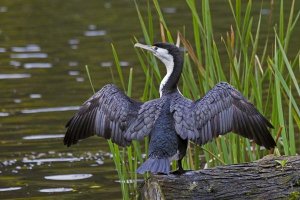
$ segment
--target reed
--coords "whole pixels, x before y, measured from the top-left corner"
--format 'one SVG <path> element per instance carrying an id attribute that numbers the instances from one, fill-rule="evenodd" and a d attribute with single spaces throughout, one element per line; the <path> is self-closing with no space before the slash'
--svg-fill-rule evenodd
<path id="1" fill-rule="evenodd" d="M 252 14 L 252 1 L 248 1 L 244 10 L 241 0 L 227 0 L 235 23 L 228 29 L 228 33 L 221 39 L 227 54 L 221 56 L 219 52 L 220 46 L 215 42 L 209 0 L 202 0 L 199 6 L 199 1 L 191 0 L 185 0 L 190 11 L 193 28 L 193 38 L 185 38 L 183 33 L 176 33 L 177 40 L 179 39 L 186 51 L 184 55 L 184 68 L 180 84 L 180 88 L 184 96 L 196 100 L 202 96 L 218 82 L 225 81 L 230 83 L 243 93 L 267 118 L 271 119 L 274 126 L 272 133 L 277 142 L 276 154 L 293 155 L 297 154 L 296 138 L 299 138 L 300 120 L 299 100 L 300 96 L 299 82 L 296 78 L 296 73 L 300 72 L 300 56 L 299 51 L 293 59 L 288 56 L 288 49 L 293 30 L 300 16 L 300 12 L 295 10 L 295 1 L 293 0 L 288 20 L 284 21 L 283 0 L 280 4 L 280 16 L 278 24 L 265 40 L 260 40 L 261 15 L 255 24 Z M 188 152 L 183 162 L 184 168 L 195 169 L 220 165 L 237 163 L 256 160 L 271 152 L 266 151 L 247 139 L 240 137 L 235 134 L 230 134 L 217 138 L 212 142 L 201 147 L 189 142 Z M 109 146 L 112 153 L 120 181 L 124 200 L 137 197 L 137 176 L 135 172 L 138 165 L 146 158 L 148 146 L 147 138 L 144 143 L 133 142 L 132 147 L 121 148 L 109 141 Z M 137 13 L 144 39 L 149 44 L 153 44 L 155 35 L 161 35 L 161 41 L 174 42 L 174 35 L 169 29 L 157 0 L 153 0 L 154 9 L 158 17 L 161 29 L 157 32 L 153 27 L 153 17 L 150 0 L 148 1 L 147 22 L 143 16 L 136 1 L 135 3 Z M 141 100 L 145 101 L 159 97 L 157 86 L 162 78 L 156 60 L 152 55 L 136 50 L 137 57 L 145 75 L 145 83 L 144 90 Z M 123 89 L 130 97 L 132 89 L 132 67 L 130 71 L 127 85 L 125 81 L 116 50 L 112 44 L 112 49 L 119 77 Z M 171 165 L 176 169 L 176 162 Z M 264 47 L 260 51 L 258 47 Z"/>

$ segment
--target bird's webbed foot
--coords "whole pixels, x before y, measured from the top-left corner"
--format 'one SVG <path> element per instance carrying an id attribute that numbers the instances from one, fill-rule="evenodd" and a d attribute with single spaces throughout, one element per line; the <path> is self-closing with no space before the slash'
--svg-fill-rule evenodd
<path id="1" fill-rule="evenodd" d="M 192 170 L 188 170 L 178 169 L 178 170 L 170 172 L 170 174 L 177 175 L 181 175 L 187 172 L 191 171 Z"/>
<path id="2" fill-rule="evenodd" d="M 169 174 L 177 175 L 181 175 L 189 171 L 192 171 L 190 170 L 184 170 L 182 166 L 182 160 L 178 160 L 178 169 L 175 171 L 173 171 Z"/>

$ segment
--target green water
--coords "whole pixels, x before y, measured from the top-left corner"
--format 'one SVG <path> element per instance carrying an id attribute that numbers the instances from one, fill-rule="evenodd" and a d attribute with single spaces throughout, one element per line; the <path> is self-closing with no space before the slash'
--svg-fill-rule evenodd
<path id="1" fill-rule="evenodd" d="M 95 137 L 90 138 L 70 148 L 64 146 L 61 141 L 65 131 L 64 126 L 69 118 L 73 115 L 78 106 L 93 94 L 86 76 L 84 66 L 89 65 L 95 87 L 100 88 L 105 84 L 111 82 L 110 66 L 116 77 L 111 49 L 111 42 L 116 47 L 125 72 L 128 73 L 130 67 L 134 68 L 134 97 L 138 98 L 142 93 L 144 77 L 141 70 L 137 64 L 137 57 L 134 52 L 132 40 L 134 36 L 141 38 L 142 34 L 133 1 L 125 0 L 116 1 L 106 0 L 92 0 L 88 1 L 78 0 L 63 1 L 57 0 L 1 0 L 0 5 L 0 136 L 0 199 L 52 199 L 56 198 L 71 199 L 121 199 L 121 193 L 115 168 L 105 140 Z M 176 29 L 185 30 L 188 38 L 192 34 L 190 15 L 184 1 L 161 1 L 161 5 L 169 26 L 176 34 Z M 226 1 L 216 0 L 211 2 L 211 7 L 213 15 L 216 41 L 221 42 L 219 38 L 229 30 L 232 22 L 232 16 Z M 262 20 L 267 25 L 270 12 L 270 4 L 266 1 L 263 5 L 264 14 Z M 291 45 L 291 55 L 297 53 L 292 50 L 300 47 L 300 37 L 293 37 Z M 261 3 L 257 1 L 254 6 L 254 15 L 258 16 Z M 138 1 L 142 11 L 147 9 L 145 1 Z M 268 26 L 263 26 L 262 39 L 268 32 Z M 278 8 L 276 3 L 273 13 L 274 19 L 278 14 Z M 292 1 L 285 1 L 287 11 Z M 296 27 L 294 35 L 300 34 L 300 28 Z M 156 23 L 157 31 L 160 27 Z M 299 2 L 296 7 L 300 9 Z"/>

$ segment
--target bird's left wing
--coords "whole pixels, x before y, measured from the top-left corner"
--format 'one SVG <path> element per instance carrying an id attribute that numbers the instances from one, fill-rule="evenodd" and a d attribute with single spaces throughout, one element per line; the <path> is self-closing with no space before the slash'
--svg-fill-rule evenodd
<path id="1" fill-rule="evenodd" d="M 258 145 L 262 145 L 269 149 L 275 147 L 275 142 L 267 128 L 274 128 L 269 121 L 237 90 L 227 83 L 219 83 L 202 98 L 194 102 L 191 102 L 185 99 L 181 96 L 176 98 L 172 101 L 171 108 L 175 122 L 175 126 L 176 132 L 180 135 L 182 139 L 190 139 L 198 144 L 202 145 L 210 141 L 214 138 L 232 131 L 244 137 L 254 140 Z"/>
<path id="2" fill-rule="evenodd" d="M 113 84 L 109 84 L 104 86 L 101 90 L 96 93 L 90 98 L 81 106 L 79 110 L 69 121 L 66 126 L 67 127 L 67 131 L 64 138 L 64 144 L 68 146 L 77 143 L 78 140 L 83 139 L 96 134 L 107 139 L 111 139 L 115 143 L 122 146 L 126 146 L 130 144 L 130 138 L 125 138 L 125 133 L 127 129 L 137 116 L 138 111 L 142 103 L 135 101 L 127 96 L 114 85 Z"/>

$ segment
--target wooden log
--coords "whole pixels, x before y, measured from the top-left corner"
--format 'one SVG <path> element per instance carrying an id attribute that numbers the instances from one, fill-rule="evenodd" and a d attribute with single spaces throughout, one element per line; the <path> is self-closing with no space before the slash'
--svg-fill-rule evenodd
<path id="1" fill-rule="evenodd" d="M 300 156 L 280 157 L 267 156 L 262 159 L 255 162 L 215 167 L 214 168 L 188 172 L 182 175 L 153 175 L 145 182 L 140 191 L 142 199 L 149 199 L 154 200 L 168 199 L 172 200 L 177 199 L 203 199 L 207 200 L 212 199 L 261 199 L 265 200 L 270 199 L 300 199 Z"/>

